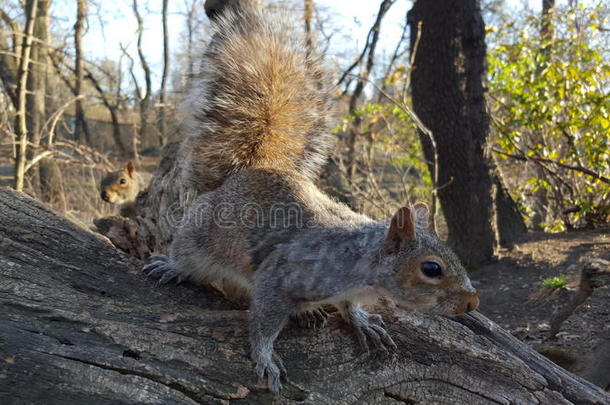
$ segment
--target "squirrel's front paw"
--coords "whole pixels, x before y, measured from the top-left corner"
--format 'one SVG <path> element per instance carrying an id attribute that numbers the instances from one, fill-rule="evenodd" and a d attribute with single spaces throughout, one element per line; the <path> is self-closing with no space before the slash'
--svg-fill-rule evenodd
<path id="1" fill-rule="evenodd" d="M 347 313 L 349 320 L 353 326 L 360 344 L 368 353 L 369 349 L 368 340 L 371 340 L 375 348 L 387 352 L 398 349 L 392 338 L 384 328 L 384 324 L 380 315 L 375 314 L 371 314 L 359 308 L 350 308 Z"/>
<path id="2" fill-rule="evenodd" d="M 159 284 L 166 284 L 172 281 L 175 281 L 177 285 L 184 281 L 184 276 L 174 267 L 170 264 L 167 257 L 163 255 L 152 255 L 150 259 L 150 263 L 142 267 L 142 271 L 149 277 L 157 279 Z"/>
<path id="3" fill-rule="evenodd" d="M 292 320 L 297 323 L 298 326 L 302 328 L 314 329 L 323 328 L 327 323 L 328 318 L 328 314 L 322 307 L 302 312 L 296 314 L 290 317 Z"/>
<path id="4" fill-rule="evenodd" d="M 282 373 L 287 374 L 280 357 L 274 354 L 272 359 L 262 356 L 254 360 L 256 364 L 255 369 L 256 374 L 263 380 L 266 375 L 268 382 L 268 389 L 272 392 L 276 394 L 282 389 L 282 385 L 280 379 Z"/>

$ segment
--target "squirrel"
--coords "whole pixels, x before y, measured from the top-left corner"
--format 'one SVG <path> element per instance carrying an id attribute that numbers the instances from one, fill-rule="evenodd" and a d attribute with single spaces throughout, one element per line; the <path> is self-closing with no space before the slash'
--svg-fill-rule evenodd
<path id="1" fill-rule="evenodd" d="M 333 87 L 320 59 L 290 33 L 290 21 L 283 16 L 272 16 L 251 3 L 232 3 L 221 12 L 215 11 L 213 34 L 201 59 L 200 72 L 195 76 L 186 102 L 188 134 L 182 145 L 184 175 L 200 192 L 178 229 L 166 256 L 155 254 L 143 268 L 144 273 L 164 283 L 187 280 L 203 283 L 230 282 L 246 290 L 250 298 L 249 330 L 252 358 L 257 376 L 266 377 L 269 390 L 277 394 L 282 387 L 280 376 L 287 371 L 273 349 L 274 341 L 291 316 L 313 310 L 327 304 L 334 305 L 353 328 L 360 344 L 367 351 L 371 342 L 377 350 L 388 351 L 397 347 L 385 328 L 381 316 L 365 311 L 361 305 L 385 296 L 395 302 L 398 308 L 447 315 L 461 314 L 477 309 L 479 301 L 466 272 L 454 252 L 428 228 L 428 207 L 422 203 L 400 208 L 389 221 L 375 221 L 326 196 L 313 184 L 329 153 L 330 100 Z"/>
<path id="2" fill-rule="evenodd" d="M 135 215 L 135 202 L 140 190 L 141 176 L 136 172 L 134 163 L 130 160 L 124 167 L 119 170 L 107 173 L 101 181 L 100 188 L 100 197 L 106 202 L 119 206 L 120 215 L 126 217 L 131 217 Z"/>

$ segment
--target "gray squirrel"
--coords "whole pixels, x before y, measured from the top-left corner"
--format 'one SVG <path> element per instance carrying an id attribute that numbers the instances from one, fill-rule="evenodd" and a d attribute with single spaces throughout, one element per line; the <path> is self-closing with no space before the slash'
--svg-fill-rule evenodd
<path id="1" fill-rule="evenodd" d="M 129 161 L 123 167 L 118 170 L 107 173 L 101 181 L 100 186 L 100 196 L 105 202 L 119 206 L 119 211 L 121 216 L 130 217 L 135 216 L 135 201 L 139 193 L 141 185 L 143 181 L 138 172 L 137 174 L 133 161 Z"/>
<path id="2" fill-rule="evenodd" d="M 465 270 L 454 253 L 428 227 L 428 207 L 422 203 L 400 208 L 389 221 L 375 221 L 326 196 L 313 184 L 329 153 L 329 129 L 332 86 L 319 58 L 291 35 L 290 20 L 280 16 L 270 16 L 253 2 L 233 1 L 222 10 L 215 9 L 212 36 L 201 60 L 201 71 L 194 78 L 186 104 L 190 116 L 187 121 L 188 135 L 180 149 L 184 178 L 200 193 L 171 243 L 168 256 L 153 255 L 142 271 L 162 282 L 190 280 L 199 283 L 222 285 L 225 291 L 242 291 L 250 297 L 250 331 L 251 355 L 258 376 L 267 378 L 269 390 L 277 394 L 282 387 L 279 376 L 287 371 L 273 349 L 274 341 L 291 316 L 302 314 L 320 316 L 319 307 L 328 304 L 334 305 L 353 328 L 360 344 L 367 350 L 370 342 L 377 350 L 388 351 L 397 346 L 384 328 L 381 316 L 367 312 L 361 306 L 383 296 L 393 300 L 399 308 L 446 315 L 462 314 L 477 309 L 479 301 Z"/>

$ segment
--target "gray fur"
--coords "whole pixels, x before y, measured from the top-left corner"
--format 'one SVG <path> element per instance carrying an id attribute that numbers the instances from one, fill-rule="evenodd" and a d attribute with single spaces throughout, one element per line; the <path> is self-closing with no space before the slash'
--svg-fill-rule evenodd
<path id="1" fill-rule="evenodd" d="M 216 17 L 216 31 L 203 57 L 202 72 L 196 79 L 188 103 L 190 132 L 181 149 L 187 178 L 196 183 L 201 194 L 191 207 L 170 246 L 168 259 L 157 256 L 143 270 L 165 282 L 172 279 L 185 279 L 217 286 L 231 297 L 237 291 L 250 296 L 250 325 L 251 355 L 259 377 L 267 376 L 269 389 L 277 393 L 281 388 L 280 378 L 285 369 L 273 350 L 273 343 L 291 315 L 315 313 L 321 305 L 335 305 L 353 327 L 360 344 L 368 351 L 369 341 L 376 349 L 387 351 L 395 347 L 379 315 L 367 313 L 359 305 L 375 302 L 380 295 L 393 299 L 399 307 L 441 314 L 457 314 L 476 308 L 478 301 L 465 271 L 452 251 L 427 229 L 427 208 L 419 203 L 411 209 L 401 208 L 391 221 L 376 222 L 329 198 L 316 187 L 313 181 L 328 152 L 326 126 L 329 96 L 325 76 L 317 61 L 304 50 L 300 41 L 291 40 L 285 20 L 248 7 L 241 11 L 236 8 Z M 442 277 L 429 277 L 422 272 L 421 261 L 442 262 Z M 238 53 L 248 49 L 252 54 Z"/>
<path id="2" fill-rule="evenodd" d="M 474 294 L 465 271 L 452 251 L 425 227 L 417 226 L 427 223 L 422 213 L 412 209 L 412 220 L 416 227 L 415 238 L 401 242 L 398 252 L 388 253 L 384 247 L 389 233 L 387 221 L 376 222 L 327 197 L 307 178 L 296 173 L 267 169 L 250 169 L 231 176 L 218 190 L 201 195 L 196 201 L 170 247 L 170 255 L 167 263 L 157 259 L 150 264 L 152 271 L 168 270 L 171 278 L 180 273 L 181 278 L 209 284 L 232 283 L 247 291 L 251 298 L 251 315 L 250 328 L 253 359 L 257 365 L 257 373 L 267 375 L 270 390 L 280 390 L 280 368 L 273 355 L 273 342 L 291 315 L 313 310 L 327 304 L 335 305 L 353 327 L 362 346 L 368 350 L 369 342 L 384 352 L 396 346 L 385 330 L 379 316 L 363 310 L 359 304 L 374 303 L 379 296 L 391 298 L 402 308 L 441 314 L 459 313 L 461 300 Z M 418 274 L 407 271 L 418 258 L 431 255 L 447 263 L 443 284 L 438 286 L 421 282 L 410 288 L 405 287 L 405 275 L 419 282 Z M 278 205 L 288 207 L 279 227 L 272 208 Z M 220 206 L 224 215 L 217 215 Z M 256 207 L 252 211 L 243 207 Z"/>

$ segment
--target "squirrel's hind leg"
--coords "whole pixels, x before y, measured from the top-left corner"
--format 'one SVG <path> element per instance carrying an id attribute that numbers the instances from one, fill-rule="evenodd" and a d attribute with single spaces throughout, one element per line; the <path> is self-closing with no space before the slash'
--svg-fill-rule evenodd
<path id="1" fill-rule="evenodd" d="M 142 270 L 147 276 L 158 280 L 158 284 L 165 284 L 174 281 L 179 284 L 185 280 L 184 276 L 169 260 L 168 256 L 157 254 L 153 254 L 150 258 L 150 262 L 143 267 Z"/>

